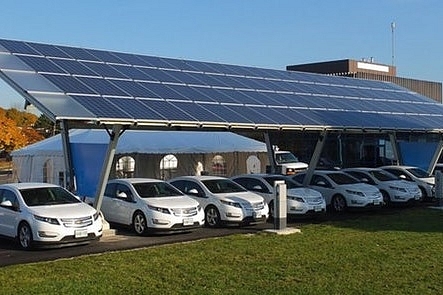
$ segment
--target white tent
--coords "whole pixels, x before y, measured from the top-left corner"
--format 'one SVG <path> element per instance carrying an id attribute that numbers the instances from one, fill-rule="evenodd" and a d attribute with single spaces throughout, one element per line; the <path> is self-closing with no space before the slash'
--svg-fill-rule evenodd
<path id="1" fill-rule="evenodd" d="M 122 135 L 118 143 L 114 163 L 116 168 L 120 157 L 129 156 L 135 161 L 135 166 L 130 176 L 141 177 L 167 178 L 178 175 L 195 174 L 203 170 L 211 174 L 220 174 L 228 176 L 236 174 L 264 171 L 267 163 L 266 144 L 258 141 L 229 132 L 162 131 L 127 130 Z M 14 164 L 14 174 L 18 180 L 24 182 L 33 181 L 63 184 L 65 168 L 61 135 L 57 135 L 47 139 L 13 152 L 12 157 Z M 105 130 L 91 129 L 93 130 L 74 129 L 69 132 L 69 137 L 73 154 L 74 168 L 77 179 L 77 186 L 81 185 L 79 177 L 93 179 L 93 183 L 98 176 L 102 163 L 102 156 L 109 141 L 109 135 Z M 178 163 L 177 165 L 165 173 L 161 163 L 166 155 L 173 155 Z M 110 178 L 120 177 L 117 170 L 111 171 Z M 220 161 L 226 165 L 220 170 L 218 166 Z"/>

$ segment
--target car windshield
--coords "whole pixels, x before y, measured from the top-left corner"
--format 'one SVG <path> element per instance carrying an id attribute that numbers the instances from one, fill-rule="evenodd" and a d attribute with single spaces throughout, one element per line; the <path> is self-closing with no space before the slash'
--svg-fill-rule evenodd
<path id="1" fill-rule="evenodd" d="M 399 178 L 383 170 L 373 170 L 368 172 L 378 180 L 381 181 L 387 181 L 398 180 Z"/>
<path id="2" fill-rule="evenodd" d="M 360 182 L 356 179 L 344 173 L 331 173 L 327 174 L 329 178 L 331 178 L 336 184 L 340 185 L 349 184 L 353 184 L 358 183 Z"/>
<path id="3" fill-rule="evenodd" d="M 148 182 L 144 183 L 134 183 L 133 186 L 136 191 L 141 198 L 157 198 L 162 197 L 181 196 L 183 195 L 180 191 L 171 185 L 165 182 Z"/>
<path id="4" fill-rule="evenodd" d="M 39 188 L 20 189 L 20 192 L 27 206 L 31 206 L 58 205 L 65 204 L 80 203 L 81 201 L 69 192 L 61 187 L 41 187 Z"/>
<path id="5" fill-rule="evenodd" d="M 271 177 L 264 177 L 264 181 L 265 180 L 272 186 L 274 186 L 275 181 L 281 181 L 281 180 L 285 181 L 285 183 L 287 187 L 287 189 L 290 189 L 302 187 L 302 186 L 297 183 L 296 182 L 282 176 L 273 176 Z"/>
<path id="6" fill-rule="evenodd" d="M 275 155 L 276 161 L 278 164 L 291 163 L 298 162 L 298 158 L 294 155 L 293 154 L 288 152 L 289 153 L 278 153 Z"/>
<path id="7" fill-rule="evenodd" d="M 424 170 L 420 168 L 410 168 L 406 170 L 408 171 L 416 177 L 419 178 L 427 178 L 432 176 L 429 174 Z"/>
<path id="8" fill-rule="evenodd" d="M 205 180 L 201 182 L 206 186 L 209 191 L 215 194 L 222 193 L 227 193 L 244 192 L 247 190 L 245 189 L 236 183 L 228 179 L 211 179 L 209 180 Z"/>

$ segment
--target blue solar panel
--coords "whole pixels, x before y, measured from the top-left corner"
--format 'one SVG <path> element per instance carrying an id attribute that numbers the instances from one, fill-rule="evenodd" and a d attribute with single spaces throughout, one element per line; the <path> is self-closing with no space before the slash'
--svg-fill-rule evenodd
<path id="1" fill-rule="evenodd" d="M 40 72 L 55 73 L 66 74 L 69 72 L 64 71 L 50 60 L 42 57 L 28 56 L 22 56 L 21 59 L 22 60 L 27 64 L 36 70 L 36 71 Z"/>
<path id="2" fill-rule="evenodd" d="M 81 77 L 77 77 L 77 79 L 101 95 L 118 96 L 128 96 L 128 94 L 123 91 L 115 86 L 110 82 L 108 80 L 97 78 Z"/>
<path id="3" fill-rule="evenodd" d="M 86 62 L 79 62 L 83 65 L 89 68 L 94 72 L 95 72 L 97 76 L 100 76 L 108 78 L 117 78 L 128 79 L 129 77 L 123 74 L 114 68 L 110 65 L 102 63 Z"/>
<path id="4" fill-rule="evenodd" d="M 77 48 L 64 46 L 58 46 L 59 49 L 66 53 L 72 58 L 79 60 L 94 61 L 100 61 L 100 59 L 99 59 L 90 53 L 85 49 L 81 48 Z"/>
<path id="5" fill-rule="evenodd" d="M 32 43 L 30 46 L 41 54 L 41 55 L 49 57 L 67 58 L 71 57 L 70 56 L 55 46 L 44 44 L 36 43 Z"/>
<path id="6" fill-rule="evenodd" d="M 78 80 L 74 77 L 71 76 L 59 75 L 43 74 L 43 76 L 53 83 L 65 93 L 91 94 L 99 94 L 90 88 Z"/>
<path id="7" fill-rule="evenodd" d="M 36 55 L 40 55 L 38 51 L 35 50 L 24 42 L 15 41 L 9 40 L 0 40 L 0 44 L 8 50 L 13 53 L 27 54 Z"/>
<path id="8" fill-rule="evenodd" d="M 81 63 L 75 60 L 69 59 L 50 59 L 51 61 L 68 73 L 75 75 L 96 76 L 97 76 L 97 73 L 93 71 L 92 70 Z"/>
<path id="9" fill-rule="evenodd" d="M 126 119 L 132 119 L 132 115 L 126 112 L 116 105 L 110 100 L 102 97 L 75 96 L 72 96 L 73 99 L 83 106 L 92 113 L 97 115 L 97 117 L 105 118 Z"/>
<path id="10" fill-rule="evenodd" d="M 346 128 L 350 126 L 365 128 L 442 129 L 439 124 L 443 121 L 443 107 L 432 100 L 390 83 L 384 82 L 260 68 L 158 57 L 116 52 L 5 40 L 0 40 L 0 70 L 8 82 L 13 81 L 15 87 L 22 87 L 24 92 L 30 93 L 32 101 L 32 93 L 58 92 L 48 81 L 65 93 L 62 99 L 72 99 L 83 107 L 96 118 L 130 118 L 146 124 L 171 121 L 178 125 L 182 122 L 200 124 L 200 122 L 219 124 L 223 126 L 239 124 L 251 127 L 264 125 L 276 128 L 306 126 Z M 45 106 L 46 110 L 58 110 L 59 106 Z M 24 81 L 31 78 L 36 80 L 32 83 Z"/>

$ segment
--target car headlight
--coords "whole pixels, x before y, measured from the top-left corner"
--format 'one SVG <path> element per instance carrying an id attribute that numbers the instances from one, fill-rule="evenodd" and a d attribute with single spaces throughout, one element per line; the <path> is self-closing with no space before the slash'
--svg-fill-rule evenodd
<path id="1" fill-rule="evenodd" d="M 166 214 L 170 214 L 170 211 L 169 210 L 165 208 L 157 207 L 149 205 L 148 204 L 148 208 L 154 211 L 156 211 Z"/>
<path id="2" fill-rule="evenodd" d="M 234 207 L 241 208 L 241 207 L 240 203 L 236 202 L 234 202 L 226 200 L 221 200 L 221 203 L 225 205 L 233 206 Z"/>
<path id="3" fill-rule="evenodd" d="M 364 193 L 360 191 L 356 191 L 347 189 L 346 191 L 347 193 L 363 197 L 365 197 L 365 194 Z"/>
<path id="4" fill-rule="evenodd" d="M 388 187 L 393 190 L 394 190 L 402 192 L 406 192 L 408 191 L 404 188 L 392 186 Z"/>
<path id="5" fill-rule="evenodd" d="M 101 213 L 97 212 L 93 214 L 93 218 L 95 221 L 98 220 L 99 216 L 100 218 L 100 214 Z"/>
<path id="6" fill-rule="evenodd" d="M 292 200 L 299 202 L 303 202 L 301 203 L 305 202 L 303 198 L 294 196 L 287 196 L 287 199 Z"/>
<path id="7" fill-rule="evenodd" d="M 60 224 L 56 218 L 45 217 L 36 215 L 34 215 L 34 218 L 39 221 L 49 223 L 49 224 L 60 225 Z"/>

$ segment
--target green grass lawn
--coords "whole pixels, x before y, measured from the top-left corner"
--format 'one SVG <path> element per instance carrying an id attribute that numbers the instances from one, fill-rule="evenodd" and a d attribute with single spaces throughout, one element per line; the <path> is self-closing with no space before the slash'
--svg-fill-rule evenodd
<path id="1" fill-rule="evenodd" d="M 424 208 L 410 208 L 355 216 L 345 220 L 305 223 L 300 226 L 301 233 L 284 236 L 269 234 L 237 235 L 188 243 L 169 245 L 130 251 L 109 253 L 42 263 L 3 267 L 0 271 L 2 279 L 0 294 L 443 294 L 443 211 Z"/>

